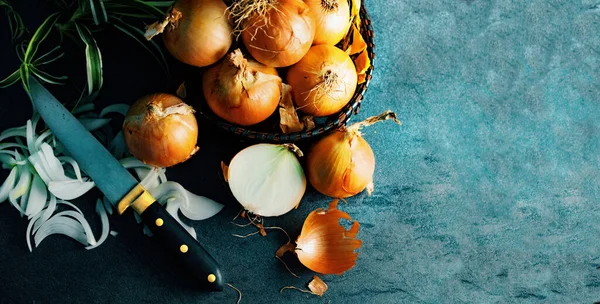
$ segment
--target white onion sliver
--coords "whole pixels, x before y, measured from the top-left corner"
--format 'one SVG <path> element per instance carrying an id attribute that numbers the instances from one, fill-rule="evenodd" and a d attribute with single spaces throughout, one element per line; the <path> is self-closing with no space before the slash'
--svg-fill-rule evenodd
<path id="1" fill-rule="evenodd" d="M 25 208 L 25 214 L 30 218 L 39 213 L 46 206 L 47 200 L 47 191 L 46 186 L 43 181 L 38 175 L 34 175 L 29 196 L 28 202 Z"/>
<path id="2" fill-rule="evenodd" d="M 25 168 L 19 168 L 18 170 L 19 180 L 13 190 L 9 191 L 9 200 L 14 207 L 22 214 L 24 214 L 24 210 L 20 207 L 16 200 L 20 197 L 24 195 L 29 189 L 31 182 L 31 172 Z"/>
<path id="3" fill-rule="evenodd" d="M 80 222 L 70 217 L 61 215 L 62 212 L 57 214 L 51 218 L 43 224 L 35 235 L 34 238 L 35 248 L 48 236 L 55 234 L 60 234 L 65 235 L 79 242 L 84 245 L 88 245 L 89 244 L 86 236 L 85 231 Z"/>
<path id="4" fill-rule="evenodd" d="M 42 151 L 39 151 L 30 155 L 28 158 L 29 161 L 34 168 L 37 173 L 40 177 L 46 184 L 50 182 L 51 180 L 51 173 L 47 171 L 49 170 L 49 169 L 47 165 L 45 165 L 45 159 L 43 158 Z"/>
<path id="5" fill-rule="evenodd" d="M 158 168 L 159 178 L 159 183 L 164 183 L 168 181 L 166 175 L 166 169 L 164 168 Z"/>
<path id="6" fill-rule="evenodd" d="M 103 243 L 107 238 L 110 230 L 108 216 L 101 200 L 99 199 L 98 198 L 96 205 L 96 212 L 100 215 L 102 227 L 102 230 L 100 238 L 96 243 L 96 244 L 86 247 L 87 250 L 92 249 L 97 247 Z"/>
<path id="7" fill-rule="evenodd" d="M 8 177 L 7 178 L 0 187 L 0 203 L 4 202 L 8 197 L 10 192 L 14 189 L 17 177 L 18 169 L 17 167 L 13 167 L 10 172 Z"/>
<path id="8" fill-rule="evenodd" d="M 22 137 L 26 137 L 26 129 L 25 125 L 20 127 L 8 129 L 1 133 L 0 137 L 0 141 L 11 137 L 15 137 L 19 136 Z"/>
<path id="9" fill-rule="evenodd" d="M 51 131 L 52 130 L 47 130 L 41 134 L 35 141 L 35 146 L 38 151 L 41 147 L 42 142 L 43 143 L 46 138 L 53 135 Z"/>
<path id="10" fill-rule="evenodd" d="M 60 181 L 69 180 L 64 173 L 64 169 L 61 162 L 55 155 L 53 150 L 51 146 L 44 142 L 41 146 L 41 151 L 43 151 L 41 158 L 42 158 L 46 161 L 45 165 L 47 165 L 47 171 L 50 175 L 51 181 Z"/>
<path id="11" fill-rule="evenodd" d="M 116 231 L 111 230 L 110 232 L 110 236 L 111 235 L 114 237 L 116 237 L 119 233 Z"/>
<path id="12" fill-rule="evenodd" d="M 33 128 L 32 121 L 30 120 L 28 120 L 26 126 L 26 139 L 27 147 L 29 151 L 30 154 L 36 152 L 35 143 L 34 133 Z"/>
<path id="13" fill-rule="evenodd" d="M 127 169 L 138 167 L 150 168 L 154 168 L 153 167 L 142 162 L 136 158 L 132 156 L 131 157 L 127 157 L 120 160 L 121 165 Z"/>
<path id="14" fill-rule="evenodd" d="M 69 180 L 65 181 L 53 181 L 49 182 L 48 186 L 48 190 L 58 198 L 65 200 L 71 200 L 79 197 L 85 194 L 95 186 L 94 182 L 90 181 L 84 182 L 82 183 L 77 180 Z"/>
<path id="15" fill-rule="evenodd" d="M 140 184 L 146 189 L 151 189 L 159 186 L 160 182 L 159 179 L 159 175 L 157 171 L 158 170 L 153 169 L 141 168 L 135 168 L 136 173 L 141 180 Z"/>
<path id="16" fill-rule="evenodd" d="M 89 224 L 81 212 L 79 212 L 71 210 L 67 210 L 59 213 L 65 216 L 69 216 L 77 220 L 81 225 L 85 232 L 87 238 L 87 242 L 91 245 L 95 245 L 96 241 Z"/>
<path id="17" fill-rule="evenodd" d="M 178 183 L 172 181 L 168 181 L 159 185 L 158 187 L 149 189 L 148 190 L 152 196 L 162 203 L 164 203 L 168 199 L 175 197 L 179 199 L 179 203 L 185 205 L 189 204 L 187 195 L 186 194 L 186 190 L 183 186 Z M 168 194 L 171 197 L 167 197 Z"/>
<path id="18" fill-rule="evenodd" d="M 105 126 L 109 123 L 110 123 L 111 119 L 99 118 L 81 118 L 83 119 L 79 119 L 79 120 L 86 129 L 91 132 L 99 129 Z"/>
<path id="19" fill-rule="evenodd" d="M 77 180 L 81 182 L 84 182 L 82 178 L 81 172 L 79 167 L 76 161 L 72 157 L 68 156 L 61 156 L 57 158 L 62 162 L 69 163 L 72 167 L 76 176 Z"/>
<path id="20" fill-rule="evenodd" d="M 215 215 L 223 209 L 224 205 L 220 204 L 209 198 L 202 196 L 197 195 L 186 190 L 186 194 L 188 197 L 187 204 L 181 204 L 180 209 L 183 215 L 192 220 L 203 220 L 211 217 Z"/>
<path id="21" fill-rule="evenodd" d="M 127 113 L 130 107 L 129 105 L 125 104 L 113 104 L 106 107 L 101 111 L 100 116 L 100 117 L 104 117 L 106 115 L 110 113 L 117 113 L 126 116 Z"/>
<path id="22" fill-rule="evenodd" d="M 113 207 L 112 203 L 108 200 L 106 196 L 104 196 L 102 201 L 107 213 L 110 215 L 114 214 L 113 213 Z"/>
<path id="23" fill-rule="evenodd" d="M 9 143 L 0 143 L 0 150 L 5 150 L 11 148 L 16 148 L 27 149 L 27 147 L 23 145 L 17 143 L 13 143 L 11 142 Z"/>
<path id="24" fill-rule="evenodd" d="M 50 200 L 49 198 L 48 208 L 44 209 L 41 215 L 39 221 L 34 222 L 33 233 L 35 233 L 40 228 L 42 224 L 46 222 L 56 210 L 57 203 L 57 199 L 54 195 L 50 194 Z"/>
<path id="25" fill-rule="evenodd" d="M 32 229 L 34 226 L 40 219 L 43 214 L 41 213 L 39 213 L 33 217 L 29 222 L 26 231 L 26 241 L 29 251 L 32 252 L 31 239 Z"/>

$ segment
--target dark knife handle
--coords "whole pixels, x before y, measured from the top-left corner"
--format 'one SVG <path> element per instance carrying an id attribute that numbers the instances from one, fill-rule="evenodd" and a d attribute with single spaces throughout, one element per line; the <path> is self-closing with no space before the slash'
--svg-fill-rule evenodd
<path id="1" fill-rule="evenodd" d="M 195 239 L 168 213 L 164 207 L 157 202 L 154 202 L 140 214 L 142 220 L 150 229 L 157 240 L 162 243 L 167 251 L 174 255 L 175 259 L 179 261 L 198 281 L 201 287 L 213 291 L 219 291 L 223 290 L 223 280 L 219 265 L 211 255 L 203 248 L 199 242 Z"/>

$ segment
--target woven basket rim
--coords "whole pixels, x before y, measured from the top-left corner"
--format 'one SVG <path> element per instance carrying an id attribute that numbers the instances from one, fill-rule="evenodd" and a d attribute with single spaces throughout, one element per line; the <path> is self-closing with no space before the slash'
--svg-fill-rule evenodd
<path id="1" fill-rule="evenodd" d="M 367 51 L 371 64 L 366 73 L 365 82 L 358 85 L 354 95 L 345 107 L 337 113 L 327 117 L 327 123 L 310 130 L 304 130 L 297 132 L 286 133 L 280 132 L 269 132 L 257 131 L 241 126 L 230 123 L 222 119 L 213 113 L 208 106 L 203 106 L 199 112 L 202 116 L 218 126 L 219 128 L 243 138 L 262 142 L 279 143 L 289 143 L 311 138 L 339 128 L 345 124 L 353 114 L 357 113 L 361 105 L 363 97 L 368 87 L 371 80 L 374 67 L 375 54 L 374 33 L 370 17 L 363 2 L 360 11 L 362 24 L 361 31 L 367 45 Z"/>

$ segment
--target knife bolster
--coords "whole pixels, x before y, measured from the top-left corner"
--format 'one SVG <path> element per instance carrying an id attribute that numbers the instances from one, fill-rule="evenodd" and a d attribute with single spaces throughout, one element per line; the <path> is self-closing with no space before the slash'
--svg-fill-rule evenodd
<path id="1" fill-rule="evenodd" d="M 121 199 L 117 206 L 118 213 L 121 215 L 125 212 L 128 207 L 133 208 L 135 212 L 141 215 L 155 200 L 155 199 L 141 184 L 137 184 L 130 192 Z"/>

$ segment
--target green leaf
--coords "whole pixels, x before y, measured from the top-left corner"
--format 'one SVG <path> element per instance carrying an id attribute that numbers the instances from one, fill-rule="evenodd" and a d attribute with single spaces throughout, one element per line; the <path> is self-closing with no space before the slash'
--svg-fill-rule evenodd
<path id="1" fill-rule="evenodd" d="M 118 12 L 116 11 L 125 12 L 131 12 L 127 10 L 133 9 L 145 12 L 149 15 L 144 18 L 160 18 L 164 16 L 165 12 L 154 6 L 148 4 L 143 1 L 137 0 L 121 0 L 113 2 L 111 1 L 106 3 L 107 8 L 112 12 Z"/>
<path id="2" fill-rule="evenodd" d="M 2 0 L 0 3 L 0 8 L 4 8 L 6 13 L 11 34 L 12 34 L 12 41 L 14 42 L 23 35 L 24 31 L 25 31 L 25 27 L 22 20 L 20 16 L 17 12 L 13 10 L 12 6 L 6 1 Z"/>
<path id="3" fill-rule="evenodd" d="M 146 4 L 157 8 L 161 7 L 163 8 L 167 8 L 173 5 L 174 1 L 142 1 Z"/>
<path id="4" fill-rule="evenodd" d="M 67 80 L 67 76 L 63 76 L 57 77 L 47 73 L 41 70 L 34 66 L 31 66 L 31 72 L 41 80 L 48 83 L 58 85 L 62 85 L 66 84 L 65 80 Z"/>
<path id="5" fill-rule="evenodd" d="M 20 78 L 22 82 L 23 86 L 28 93 L 29 93 L 29 75 L 30 77 L 28 65 L 23 63 L 20 68 L 19 70 L 20 74 Z"/>
<path id="6" fill-rule="evenodd" d="M 46 39 L 52 28 L 60 16 L 60 12 L 58 12 L 51 15 L 40 25 L 31 39 L 26 50 L 23 61 L 27 64 L 31 62 L 35 55 L 41 42 Z"/>
<path id="7" fill-rule="evenodd" d="M 113 25 L 118 29 L 140 43 L 147 51 L 151 53 L 161 67 L 165 72 L 168 76 L 170 73 L 169 68 L 162 50 L 155 41 L 151 40 L 149 41 L 144 38 L 144 32 L 136 27 L 133 26 L 117 18 L 111 18 Z M 153 47 L 151 48 L 147 45 L 149 44 Z"/>
<path id="8" fill-rule="evenodd" d="M 4 79 L 0 81 L 0 88 L 5 88 L 12 85 L 17 82 L 20 78 L 20 72 L 19 70 L 15 70 L 15 72 L 14 72 Z"/>
<path id="9" fill-rule="evenodd" d="M 100 49 L 98 47 L 96 42 L 88 28 L 83 25 L 75 24 L 78 33 L 81 39 L 85 44 L 87 80 L 88 90 L 88 94 L 90 95 L 99 91 L 102 86 L 103 82 L 102 60 L 101 55 Z"/>
<path id="10" fill-rule="evenodd" d="M 98 25 L 101 23 L 109 21 L 108 20 L 107 13 L 104 5 L 103 0 L 89 0 L 90 8 L 93 18 L 95 24 Z"/>
<path id="11" fill-rule="evenodd" d="M 64 56 L 64 53 L 62 52 L 56 55 L 54 53 L 60 50 L 60 46 L 55 47 L 55 48 L 33 61 L 34 66 L 39 66 L 51 63 Z"/>

